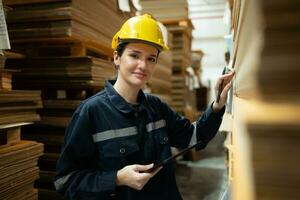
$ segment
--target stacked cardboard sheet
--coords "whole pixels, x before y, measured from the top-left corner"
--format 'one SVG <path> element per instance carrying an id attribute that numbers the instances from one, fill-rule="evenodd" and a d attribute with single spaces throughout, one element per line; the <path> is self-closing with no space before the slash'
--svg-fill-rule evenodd
<path id="1" fill-rule="evenodd" d="M 193 26 L 190 20 L 189 19 L 187 20 L 180 21 L 176 23 L 165 24 L 168 30 L 168 31 L 172 33 L 173 38 L 172 43 L 173 47 L 172 51 L 173 55 L 173 72 L 177 73 L 181 73 L 186 71 L 185 70 L 190 64 L 191 66 L 191 44 L 192 38 L 191 34 L 192 32 Z"/>
<path id="2" fill-rule="evenodd" d="M 84 0 L 68 0 L 46 1 L 45 0 L 33 1 L 21 0 L 23 1 L 5 0 L 4 4 L 11 7 L 12 9 L 7 16 L 8 29 L 12 46 L 16 43 L 26 43 L 34 41 L 41 41 L 46 39 L 50 40 L 59 41 L 72 40 L 81 41 L 90 46 L 96 48 L 103 53 L 109 55 L 111 54 L 111 39 L 125 20 L 130 17 L 133 13 L 123 13 L 118 10 L 117 1 L 93 0 L 86 1 Z"/>
<path id="3" fill-rule="evenodd" d="M 35 182 L 35 186 L 38 188 L 39 194 L 39 199 L 63 199 L 61 195 L 56 192 L 53 184 L 54 180 L 56 164 L 64 138 L 65 127 L 67 123 L 64 124 L 64 127 L 60 127 L 57 125 L 55 126 L 53 122 L 52 125 L 45 125 L 45 121 L 43 123 L 43 116 L 41 123 L 35 125 L 31 125 L 27 126 L 22 129 L 22 138 L 28 140 L 34 139 L 42 143 L 44 143 L 45 147 L 45 153 L 39 158 L 38 163 L 40 168 L 39 179 Z M 55 121 L 58 122 L 58 120 Z"/>
<path id="4" fill-rule="evenodd" d="M 32 122 L 37 121 L 40 119 L 38 114 L 36 113 L 36 109 L 41 108 L 42 106 L 41 98 L 40 94 L 41 95 L 40 91 L 22 91 L 18 90 L 6 91 L 0 90 L 0 124 L 11 124 L 23 122 Z"/>
<path id="5" fill-rule="evenodd" d="M 299 144 L 299 126 L 300 122 L 299 111 L 299 94 L 300 90 L 296 80 L 299 73 L 298 61 L 299 47 L 299 17 L 300 5 L 298 1 L 293 0 L 283 1 L 257 0 L 253 1 L 235 1 L 233 26 L 235 30 L 235 44 L 234 67 L 236 71 L 236 78 L 234 86 L 236 96 L 233 98 L 236 102 L 233 106 L 236 111 L 233 117 L 233 127 L 237 130 L 233 131 L 234 151 L 234 199 L 243 199 L 247 200 L 258 199 L 299 199 L 299 171 L 297 167 L 300 162 L 298 154 L 300 153 Z"/>
<path id="6" fill-rule="evenodd" d="M 300 32 L 299 27 L 300 29 L 300 2 L 294 0 L 282 1 L 277 0 L 275 1 L 263 0 L 261 4 L 264 20 L 265 27 L 264 28 L 264 45 L 261 57 L 261 66 L 258 70 L 258 87 L 264 99 L 272 101 L 290 101 L 299 102 L 300 96 L 300 86 L 298 82 L 300 71 L 300 40 L 299 36 Z"/>
<path id="7" fill-rule="evenodd" d="M 150 13 L 154 16 L 159 20 L 163 22 L 171 22 L 176 21 L 183 20 L 188 18 L 188 5 L 186 0 L 159 0 L 161 1 L 155 0 L 141 0 L 141 5 L 143 9 L 142 13 Z"/>
<path id="8" fill-rule="evenodd" d="M 272 104 L 268 102 L 264 103 L 260 103 L 251 105 L 251 111 L 248 112 L 247 128 L 253 145 L 252 154 L 253 170 L 257 199 L 299 199 L 300 197 L 299 191 L 300 181 L 300 172 L 298 167 L 300 164 L 299 151 L 300 153 L 300 114 L 300 107 L 287 104 Z"/>
<path id="9" fill-rule="evenodd" d="M 65 128 L 67 127 L 74 110 L 78 107 L 82 100 L 76 99 L 43 99 L 43 108 L 40 112 L 41 120 L 33 125 L 26 126 L 22 130 L 22 138 L 28 140 L 36 140 L 45 144 L 45 152 L 43 156 L 39 160 L 40 174 L 40 178 L 34 183 L 39 190 L 39 199 L 63 199 L 61 195 L 56 192 L 53 184 L 54 180 L 56 166 L 56 162 L 60 153 L 61 147 L 63 143 L 64 139 Z"/>
<path id="10" fill-rule="evenodd" d="M 6 64 L 6 68 L 13 69 L 20 69 L 21 73 L 16 72 L 13 77 L 13 84 L 15 88 L 24 89 L 35 89 L 50 88 L 63 89 L 76 88 L 80 89 L 93 88 L 103 88 L 105 80 L 111 78 L 114 74 L 114 69 L 111 62 L 103 59 L 86 56 L 78 57 L 72 56 L 70 57 L 47 57 L 11 59 L 7 59 Z"/>
<path id="11" fill-rule="evenodd" d="M 185 79 L 184 75 L 178 74 L 180 75 L 173 75 L 172 78 L 172 88 L 171 93 L 172 101 L 171 106 L 174 110 L 178 112 L 183 113 L 185 105 L 185 95 L 187 91 L 187 88 L 185 84 Z"/>
<path id="12" fill-rule="evenodd" d="M 43 151 L 43 144 L 32 141 L 22 141 L 16 144 L 6 147 L 0 147 L 0 183 L 0 199 L 14 200 L 25 199 L 37 199 L 37 190 L 33 188 L 34 181 L 39 178 L 39 170 L 37 164 L 38 157 L 42 155 Z"/>

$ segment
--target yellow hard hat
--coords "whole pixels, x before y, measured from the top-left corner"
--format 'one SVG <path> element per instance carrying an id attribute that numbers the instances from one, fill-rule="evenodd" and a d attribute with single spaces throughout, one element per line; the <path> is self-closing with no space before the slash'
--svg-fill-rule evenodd
<path id="1" fill-rule="evenodd" d="M 162 33 L 157 21 L 156 20 L 152 18 L 152 16 L 148 14 L 144 14 L 144 15 L 132 17 L 125 22 L 121 28 L 114 36 L 112 40 L 112 48 L 115 50 L 119 43 L 119 40 L 139 40 L 152 43 L 158 46 L 163 50 L 167 50 L 169 49 L 165 43 L 163 39 Z"/>

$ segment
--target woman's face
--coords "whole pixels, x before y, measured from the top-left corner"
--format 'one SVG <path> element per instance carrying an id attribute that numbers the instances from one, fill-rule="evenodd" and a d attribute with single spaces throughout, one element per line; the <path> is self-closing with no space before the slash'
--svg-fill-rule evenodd
<path id="1" fill-rule="evenodd" d="M 121 79 L 122 82 L 127 84 L 132 87 L 140 89 L 151 77 L 154 71 L 156 64 L 157 60 L 158 50 L 154 47 L 150 45 L 142 43 L 129 43 L 126 47 L 121 57 L 114 53 L 114 61 L 116 65 L 119 65 L 118 75 L 118 79 Z"/>

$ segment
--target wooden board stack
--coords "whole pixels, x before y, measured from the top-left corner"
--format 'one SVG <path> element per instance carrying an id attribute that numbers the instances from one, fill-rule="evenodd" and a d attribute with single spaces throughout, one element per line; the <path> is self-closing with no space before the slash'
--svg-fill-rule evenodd
<path id="1" fill-rule="evenodd" d="M 299 128 L 300 121 L 299 86 L 296 82 L 299 71 L 299 36 L 299 20 L 300 2 L 293 0 L 283 1 L 273 0 L 238 1 L 234 1 L 233 27 L 235 34 L 235 51 L 234 64 L 236 72 L 236 78 L 234 86 L 235 93 L 233 104 L 233 150 L 234 164 L 233 199 L 243 199 L 247 200 L 260 199 L 300 199 L 299 190 L 300 175 L 297 167 L 300 163 L 299 157 L 300 149 L 300 141 Z"/>
<path id="2" fill-rule="evenodd" d="M 39 191 L 39 199 L 63 199 L 54 189 L 55 164 L 61 149 L 65 130 L 74 111 L 80 102 L 103 89 L 105 80 L 109 79 L 115 75 L 115 70 L 111 62 L 112 53 L 111 44 L 112 37 L 126 19 L 133 15 L 134 9 L 130 4 L 132 12 L 124 13 L 119 10 L 117 1 L 93 0 L 89 1 L 79 0 L 5 0 L 4 3 L 13 9 L 7 15 L 8 28 L 12 49 L 23 53 L 27 57 L 7 60 L 7 68 L 12 69 L 17 69 L 21 71 L 13 73 L 13 87 L 29 90 L 38 89 L 42 91 L 43 107 L 39 112 L 41 120 L 33 125 L 27 126 L 21 130 L 23 139 L 36 140 L 45 144 L 45 153 L 38 161 L 40 169 L 40 179 L 34 183 Z"/>

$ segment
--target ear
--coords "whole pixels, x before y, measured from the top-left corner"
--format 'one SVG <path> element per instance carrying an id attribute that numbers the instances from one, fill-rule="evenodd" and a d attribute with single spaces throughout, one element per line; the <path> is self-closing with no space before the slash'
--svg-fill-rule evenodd
<path id="1" fill-rule="evenodd" d="M 120 65 L 120 57 L 117 53 L 117 51 L 114 51 L 113 56 L 114 60 L 114 64 L 117 66 Z"/>

